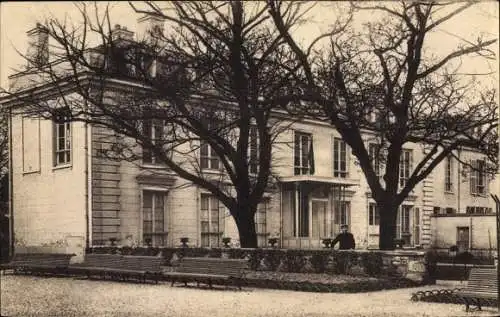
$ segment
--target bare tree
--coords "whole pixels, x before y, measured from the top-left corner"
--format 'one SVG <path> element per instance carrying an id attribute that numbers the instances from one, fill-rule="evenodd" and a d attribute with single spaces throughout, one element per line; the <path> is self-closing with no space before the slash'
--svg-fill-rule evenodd
<path id="1" fill-rule="evenodd" d="M 8 156 L 9 158 L 8 149 L 9 149 L 8 142 L 8 113 L 2 108 L 0 115 L 0 178 L 3 178 L 7 174 L 8 170 Z"/>
<path id="2" fill-rule="evenodd" d="M 481 58 L 496 60 L 490 48 L 497 40 L 479 37 L 475 40 L 463 39 L 462 44 L 452 51 L 442 56 L 433 53 L 427 43 L 430 36 L 442 25 L 458 19 L 457 15 L 477 3 L 408 2 L 376 3 L 363 4 L 355 2 L 350 5 L 354 12 L 361 10 L 384 16 L 376 22 L 366 24 L 363 30 L 355 29 L 349 20 L 336 23 L 330 33 L 322 35 L 307 48 L 303 48 L 290 32 L 290 27 L 283 15 L 287 9 L 284 1 L 268 1 L 271 16 L 301 66 L 303 73 L 301 98 L 316 105 L 308 114 L 326 116 L 352 150 L 364 174 L 380 212 L 379 249 L 393 249 L 396 230 L 397 209 L 417 184 L 425 179 L 441 161 L 462 148 L 479 150 L 495 161 L 498 151 L 497 137 L 498 111 L 494 89 L 484 89 L 473 80 L 475 76 L 462 74 L 458 71 L 462 57 L 474 55 Z M 405 145 L 410 142 L 425 144 L 423 159 L 414 163 L 411 170 L 404 167 L 411 164 L 408 157 L 403 157 Z M 323 39 L 328 43 L 320 50 L 313 47 Z M 370 152 L 370 143 L 376 144 Z M 366 134 L 373 136 L 368 140 Z"/>
<path id="3" fill-rule="evenodd" d="M 33 78 L 38 88 L 23 89 L 11 95 L 24 105 L 22 112 L 62 121 L 80 121 L 104 127 L 114 132 L 112 146 L 102 150 L 101 155 L 117 159 L 158 161 L 182 178 L 210 192 L 228 208 L 236 223 L 242 247 L 257 247 L 254 216 L 258 205 L 271 182 L 271 150 L 276 137 L 286 127 L 270 114 L 281 105 L 280 96 L 289 92 L 295 75 L 296 63 L 281 35 L 272 25 L 266 3 L 173 1 L 164 8 L 148 1 L 141 9 L 131 4 L 137 14 L 146 14 L 166 21 L 169 30 L 165 32 L 158 28 L 151 29 L 143 39 L 135 40 L 128 38 L 129 30 L 113 28 L 108 9 L 94 17 L 86 5 L 79 5 L 83 23 L 75 26 L 54 18 L 49 19 L 44 28 L 53 43 L 50 56 L 51 62 L 38 63 L 29 56 L 31 68 L 24 73 L 26 78 Z M 289 11 L 285 16 L 292 24 L 300 18 L 299 11 Z M 50 87 L 50 96 L 40 92 L 43 85 Z M 98 45 L 91 43 L 90 38 L 97 35 Z"/>

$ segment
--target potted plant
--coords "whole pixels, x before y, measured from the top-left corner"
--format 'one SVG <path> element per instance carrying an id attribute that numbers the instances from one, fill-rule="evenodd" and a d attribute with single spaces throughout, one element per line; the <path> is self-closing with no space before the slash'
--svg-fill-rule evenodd
<path id="1" fill-rule="evenodd" d="M 226 248 L 228 248 L 231 241 L 231 238 L 229 237 L 223 237 L 222 240 L 223 243 Z"/>
<path id="2" fill-rule="evenodd" d="M 278 242 L 278 238 L 274 237 L 272 237 L 268 239 L 268 242 L 270 246 L 274 248 L 275 246 Z"/>
<path id="3" fill-rule="evenodd" d="M 398 248 L 402 248 L 404 244 L 404 239 L 395 239 L 394 242 L 395 242 L 395 246 Z"/>
<path id="4" fill-rule="evenodd" d="M 182 247 L 188 247 L 189 238 L 187 237 L 181 237 L 180 240 L 181 244 L 182 242 Z"/>
<path id="5" fill-rule="evenodd" d="M 333 240 L 329 238 L 326 238 L 322 239 L 322 242 L 325 248 L 330 248 L 332 241 Z"/>

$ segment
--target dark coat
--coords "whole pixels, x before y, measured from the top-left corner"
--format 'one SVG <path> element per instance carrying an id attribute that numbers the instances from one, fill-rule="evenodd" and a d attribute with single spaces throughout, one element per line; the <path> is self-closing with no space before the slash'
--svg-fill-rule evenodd
<path id="1" fill-rule="evenodd" d="M 355 247 L 355 242 L 354 238 L 352 234 L 348 232 L 344 233 L 342 233 L 338 234 L 336 238 L 332 241 L 331 247 L 333 248 L 338 241 L 339 243 L 339 249 L 342 250 L 354 249 Z"/>

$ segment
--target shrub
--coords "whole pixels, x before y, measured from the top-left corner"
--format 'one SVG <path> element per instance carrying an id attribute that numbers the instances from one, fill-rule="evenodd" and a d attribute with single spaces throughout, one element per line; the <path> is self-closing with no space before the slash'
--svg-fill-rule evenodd
<path id="1" fill-rule="evenodd" d="M 255 249 L 253 253 L 252 251 L 249 255 L 250 255 L 249 260 L 249 265 L 251 270 L 257 270 L 259 269 L 261 260 L 265 257 L 264 253 L 262 249 Z"/>
<path id="2" fill-rule="evenodd" d="M 222 254 L 222 253 L 221 249 L 211 248 L 213 249 L 209 249 L 208 256 L 208 257 L 215 258 L 221 258 Z"/>
<path id="3" fill-rule="evenodd" d="M 286 265 L 287 271 L 288 272 L 302 272 L 307 260 L 306 260 L 304 251 L 299 250 L 289 250 L 286 253 L 284 260 L 284 264 Z"/>
<path id="4" fill-rule="evenodd" d="M 161 249 L 163 260 L 164 258 L 164 264 L 168 266 L 170 265 L 173 257 L 176 252 L 176 250 L 171 248 L 164 248 L 162 249 Z"/>
<path id="5" fill-rule="evenodd" d="M 241 259 L 245 258 L 248 254 L 248 251 L 243 249 L 237 248 L 232 248 L 228 250 L 229 256 L 229 258 L 234 259 Z"/>
<path id="6" fill-rule="evenodd" d="M 325 273 L 327 268 L 329 258 L 329 254 L 326 252 L 317 251 L 316 253 L 315 251 L 311 257 L 310 261 L 313 268 L 314 272 L 319 273 Z"/>
<path id="7" fill-rule="evenodd" d="M 436 275 L 438 258 L 438 254 L 436 250 L 435 249 L 431 249 L 425 253 L 424 260 L 425 265 L 426 269 L 425 283 L 429 283 L 434 284 L 436 280 Z"/>
<path id="8" fill-rule="evenodd" d="M 266 250 L 264 254 L 264 263 L 267 268 L 271 271 L 277 271 L 281 263 L 282 257 L 282 252 L 281 252 L 277 250 Z"/>
<path id="9" fill-rule="evenodd" d="M 357 254 L 353 251 L 333 251 L 333 272 L 336 274 L 346 274 L 350 271 L 349 270 L 353 265 L 357 264 Z"/>
<path id="10" fill-rule="evenodd" d="M 456 263 L 469 264 L 471 264 L 472 263 L 474 259 L 474 255 L 471 253 L 466 251 L 458 254 L 457 255 L 455 259 L 456 259 Z"/>
<path id="11" fill-rule="evenodd" d="M 383 263 L 382 254 L 375 252 L 369 252 L 361 254 L 361 263 L 364 269 L 364 272 L 370 276 L 377 276 L 381 275 L 383 267 Z"/>

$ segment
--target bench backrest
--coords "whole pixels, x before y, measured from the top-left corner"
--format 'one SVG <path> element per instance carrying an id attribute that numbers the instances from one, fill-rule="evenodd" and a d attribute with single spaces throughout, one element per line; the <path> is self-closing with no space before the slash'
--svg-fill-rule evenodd
<path id="1" fill-rule="evenodd" d="M 178 272 L 190 273 L 213 274 L 232 276 L 236 277 L 241 276 L 246 269 L 248 269 L 248 263 L 246 260 L 238 259 L 209 258 L 190 258 L 186 257 L 182 258 L 177 269 Z"/>
<path id="2" fill-rule="evenodd" d="M 85 254 L 83 263 L 79 263 L 78 265 L 80 265 L 92 267 L 112 267 L 116 266 L 118 262 L 119 262 L 121 257 L 120 255 L 110 254 Z"/>
<path id="3" fill-rule="evenodd" d="M 84 256 L 84 261 L 81 265 L 91 267 L 95 267 L 110 268 L 132 270 L 140 271 L 157 272 L 161 272 L 162 268 L 162 258 L 153 256 L 135 256 L 111 254 L 88 254 Z"/>
<path id="4" fill-rule="evenodd" d="M 13 257 L 10 263 L 16 265 L 43 265 L 64 266 L 68 266 L 71 258 L 74 254 L 47 253 L 16 253 Z"/>
<path id="5" fill-rule="evenodd" d="M 121 268 L 125 269 L 136 270 L 151 272 L 161 272 L 162 270 L 163 259 L 159 257 L 153 256 L 121 256 L 121 260 L 120 264 Z"/>
<path id="6" fill-rule="evenodd" d="M 492 269 L 484 268 L 472 268 L 470 272 L 468 281 L 467 285 L 464 290 L 464 292 L 468 292 L 490 294 L 497 294 L 498 281 L 496 268 L 490 268 Z"/>

